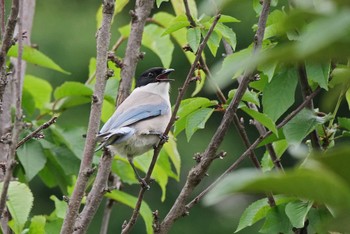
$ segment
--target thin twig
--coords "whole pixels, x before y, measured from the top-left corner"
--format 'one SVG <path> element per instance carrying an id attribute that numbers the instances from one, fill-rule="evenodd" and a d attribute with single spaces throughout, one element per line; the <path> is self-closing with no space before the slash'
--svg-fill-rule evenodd
<path id="1" fill-rule="evenodd" d="M 176 102 L 174 106 L 172 115 L 169 123 L 163 135 L 167 135 L 176 119 L 177 112 L 180 106 L 181 100 L 183 99 L 187 89 L 191 81 L 192 76 L 199 61 L 201 55 L 205 47 L 208 40 L 216 25 L 221 16 L 222 15 L 218 14 L 212 24 L 207 34 L 199 46 L 197 52 L 197 54 L 192 64 L 182 88 L 179 89 L 179 93 Z M 122 231 L 123 234 L 129 233 L 131 229 L 134 225 L 139 215 L 139 211 L 141 207 L 142 201 L 147 188 L 141 187 L 139 192 L 138 199 L 136 204 L 132 215 L 129 221 Z M 146 183 L 149 183 L 154 167 L 161 149 L 164 143 L 162 140 L 155 149 L 150 166 L 144 179 L 145 179 Z"/>
<path id="2" fill-rule="evenodd" d="M 185 206 L 187 207 L 185 208 L 189 209 L 191 208 L 202 199 L 202 197 L 208 193 L 212 188 L 228 174 L 234 170 L 245 158 L 249 156 L 249 153 L 255 149 L 262 141 L 272 134 L 272 131 L 267 131 L 264 135 L 259 137 L 242 155 L 223 173 L 212 183 L 195 198 Z M 315 91 L 308 96 L 306 98 L 298 107 L 282 120 L 281 123 L 276 126 L 278 130 L 279 129 L 283 127 L 285 125 L 294 117 L 304 108 L 308 105 L 311 100 L 320 92 L 320 88 L 317 88 Z"/>
<path id="3" fill-rule="evenodd" d="M 99 167 L 93 186 L 87 197 L 85 206 L 78 219 L 75 224 L 74 233 L 79 234 L 86 233 L 87 229 L 99 206 L 99 205 L 103 198 L 103 196 L 108 189 L 108 184 L 106 179 L 110 173 L 111 165 L 113 158 L 111 154 L 108 149 L 105 149 L 103 155 L 100 160 Z"/>
<path id="4" fill-rule="evenodd" d="M 97 53 L 96 76 L 96 81 L 94 94 L 92 100 L 88 130 L 84 150 L 83 157 L 81 162 L 80 169 L 75 188 L 69 202 L 67 211 L 61 231 L 62 234 L 68 234 L 72 233 L 74 228 L 80 206 L 90 174 L 95 145 L 96 145 L 96 136 L 99 129 L 100 119 L 107 74 L 107 53 L 110 40 L 110 29 L 114 11 L 115 1 L 113 0 L 105 0 L 103 3 L 103 18 L 101 27 L 98 32 L 97 43 Z"/>
<path id="5" fill-rule="evenodd" d="M 22 110 L 21 103 L 22 99 L 21 86 L 21 72 L 23 48 L 22 34 L 23 4 L 23 0 L 18 5 L 19 10 L 18 31 L 19 35 L 18 36 L 18 52 L 17 63 L 15 67 L 15 74 L 14 78 L 15 80 L 14 85 L 15 83 L 14 91 L 16 100 L 15 101 L 15 116 L 14 125 L 12 131 L 12 138 L 11 142 L 10 151 L 8 155 L 6 167 L 6 171 L 3 182 L 3 185 L 0 198 L 0 216 L 3 217 L 3 213 L 5 208 L 7 194 L 10 181 L 12 177 L 12 173 L 15 165 L 15 155 L 18 138 L 20 132 L 22 127 Z"/>
<path id="6" fill-rule="evenodd" d="M 298 67 L 299 81 L 301 88 L 302 95 L 304 100 L 312 92 L 311 88 L 308 83 L 307 75 L 305 65 L 304 63 L 300 63 Z M 321 149 L 321 148 L 318 135 L 316 130 L 313 130 L 309 135 L 311 142 L 312 147 L 315 149 Z M 314 106 L 312 101 L 308 104 L 307 108 L 313 110 Z"/>
<path id="7" fill-rule="evenodd" d="M 226 99 L 219 87 L 213 82 L 211 73 L 204 60 L 201 56 L 200 63 L 202 68 L 208 78 L 208 80 L 215 89 L 216 90 L 216 94 L 222 104 L 226 103 Z M 234 115 L 234 124 L 245 146 L 245 147 L 249 148 L 251 144 L 246 131 L 244 127 L 241 123 L 236 113 Z M 259 170 L 261 170 L 261 166 L 259 161 L 254 151 L 251 151 L 249 157 L 254 166 Z M 266 193 L 270 205 L 275 207 L 275 201 L 273 197 L 272 193 Z"/>
<path id="8" fill-rule="evenodd" d="M 252 72 L 246 71 L 232 101 L 228 107 L 218 128 L 211 140 L 202 156 L 201 161 L 194 167 L 189 172 L 186 182 L 172 207 L 161 224 L 160 224 L 158 233 L 167 233 L 170 229 L 174 222 L 184 214 L 186 214 L 186 201 L 195 188 L 205 176 L 206 172 L 214 159 L 215 159 L 217 150 L 224 138 L 234 116 L 237 110 L 238 105 L 244 94 L 252 77 Z M 258 51 L 261 45 L 265 30 L 267 17 L 269 12 L 270 0 L 265 0 L 263 3 L 263 9 L 259 19 L 257 32 L 254 39 L 254 52 Z"/>
<path id="9" fill-rule="evenodd" d="M 112 211 L 113 205 L 117 203 L 115 200 L 111 199 L 107 199 L 106 202 L 103 214 L 100 232 L 100 234 L 107 234 L 108 230 L 109 222 L 110 222 L 110 218 Z M 109 176 L 109 180 L 110 182 L 109 186 L 110 186 L 114 189 L 121 190 L 122 183 L 119 177 L 117 176 L 112 173 Z"/>
<path id="10" fill-rule="evenodd" d="M 0 31 L 1 35 L 1 39 L 4 35 L 5 29 L 5 2 L 4 0 L 0 0 L 0 17 L 1 33 Z"/>
<path id="11" fill-rule="evenodd" d="M 12 3 L 11 7 L 11 11 L 7 21 L 5 30 L 3 35 L 2 36 L 0 55 L 0 114 L 2 111 L 1 104 L 3 97 L 3 96 L 7 82 L 6 77 L 6 65 L 5 63 L 6 59 L 6 55 L 8 51 L 13 44 L 13 37 L 18 15 L 19 9 L 19 0 L 13 0 Z"/>
<path id="12" fill-rule="evenodd" d="M 55 116 L 51 118 L 51 119 L 40 126 L 35 130 L 31 133 L 29 134 L 20 141 L 18 143 L 16 147 L 16 149 L 17 149 L 27 142 L 29 140 L 36 136 L 39 132 L 49 127 L 53 124 L 56 123 L 57 117 Z"/>

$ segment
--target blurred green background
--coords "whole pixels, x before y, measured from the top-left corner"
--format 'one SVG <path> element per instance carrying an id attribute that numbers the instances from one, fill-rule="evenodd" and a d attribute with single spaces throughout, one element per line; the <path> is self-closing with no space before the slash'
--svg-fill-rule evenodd
<path id="1" fill-rule="evenodd" d="M 95 57 L 96 13 L 102 1 L 84 0 L 38 0 L 36 6 L 36 10 L 31 40 L 43 52 L 71 74 L 67 75 L 32 65 L 28 65 L 27 73 L 46 79 L 55 87 L 66 81 L 74 81 L 85 82 L 88 77 L 88 65 L 91 57 Z M 213 207 L 204 207 L 200 204 L 196 205 L 190 212 L 189 216 L 179 220 L 174 226 L 170 233 L 233 233 L 238 224 L 238 219 L 246 207 L 254 197 L 243 195 L 238 195 Z M 221 120 L 222 113 L 215 113 L 209 121 L 205 130 L 200 130 L 188 143 L 183 132 L 178 138 L 178 146 L 182 161 L 181 181 L 179 183 L 173 180 L 169 182 L 167 189 L 167 197 L 164 203 L 160 202 L 161 192 L 157 184 L 151 185 L 151 190 L 146 193 L 145 199 L 150 206 L 152 210 L 158 209 L 162 218 L 168 211 L 178 194 L 187 175 L 188 170 L 196 163 L 192 158 L 195 152 L 203 152 Z M 233 16 L 241 20 L 241 23 L 229 24 L 237 34 L 237 50 L 244 48 L 252 42 L 254 34 L 252 27 L 258 20 L 256 15 L 252 8 L 252 0 L 247 1 L 235 1 L 227 4 L 221 13 Z M 244 149 L 233 125 L 220 148 L 229 153 L 224 160 L 218 160 L 212 165 L 208 176 L 195 191 L 196 195 L 212 181 L 235 160 Z M 36 199 L 32 214 L 49 214 L 53 209 L 53 203 L 48 197 L 53 193 L 61 199 L 62 195 L 58 189 L 48 191 L 38 178 L 30 182 Z M 171 76 L 177 80 L 172 86 L 171 100 L 174 104 L 178 89 L 187 75 L 190 65 L 178 45 L 174 52 L 171 67 L 177 71 Z M 61 115 L 57 124 L 66 128 L 77 125 L 87 125 L 90 105 L 83 105 L 68 110 Z M 122 222 L 131 216 L 131 209 L 117 203 L 114 208 L 111 219 L 109 233 L 116 233 L 120 231 Z M 134 8 L 134 1 L 130 1 L 124 10 L 115 19 L 112 29 L 112 37 L 111 44 L 115 43 L 119 36 L 118 28 L 130 22 L 129 10 Z M 143 47 L 141 51 L 146 52 L 145 58 L 137 65 L 136 76 L 149 67 L 161 65 L 159 58 L 151 51 Z M 90 228 L 89 233 L 98 233 L 102 216 L 103 203 Z M 159 9 L 154 8 L 152 14 L 162 10 L 173 14 L 171 3 L 163 3 Z M 144 233 L 144 224 L 140 217 L 132 233 Z M 125 186 L 125 191 L 137 196 L 139 186 Z M 207 59 L 209 66 L 219 59 L 214 58 L 206 51 Z M 126 42 L 118 49 L 117 55 L 123 57 Z M 256 233 L 258 229 L 248 228 L 239 233 Z M 215 99 L 213 94 L 202 91 L 199 95 Z M 255 131 L 249 131 L 252 138 L 257 136 Z M 242 166 L 250 166 L 250 162 L 246 161 Z M 224 52 L 222 48 L 218 52 L 219 57 Z M 206 1 L 196 1 L 199 6 Z M 233 83 L 230 89 L 238 85 Z M 225 95 L 229 90 L 224 90 Z M 235 152 L 234 156 L 231 152 Z"/>

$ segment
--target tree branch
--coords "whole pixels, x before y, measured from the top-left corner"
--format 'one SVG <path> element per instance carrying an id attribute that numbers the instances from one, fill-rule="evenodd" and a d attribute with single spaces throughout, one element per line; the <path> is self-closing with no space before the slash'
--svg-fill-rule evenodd
<path id="1" fill-rule="evenodd" d="M 187 210 L 188 209 L 192 208 L 194 204 L 198 203 L 202 198 L 205 195 L 220 181 L 228 174 L 234 170 L 250 153 L 252 151 L 265 139 L 272 134 L 272 131 L 268 131 L 263 135 L 261 136 L 252 144 L 251 145 L 230 167 L 211 184 L 194 199 L 186 205 Z M 298 107 L 282 120 L 281 123 L 276 126 L 278 130 L 279 129 L 283 127 L 285 125 L 293 118 L 304 108 L 308 105 L 311 100 L 320 92 L 320 88 L 317 88 L 315 91 L 308 96 L 306 98 Z"/>
<path id="2" fill-rule="evenodd" d="M 16 68 L 15 72 L 14 83 L 15 85 L 13 90 L 16 98 L 15 103 L 15 116 L 14 125 L 12 131 L 12 137 L 11 141 L 10 150 L 8 153 L 5 177 L 4 175 L 3 185 L 0 198 L 0 216 L 3 217 L 4 207 L 5 209 L 6 200 L 8 189 L 12 175 L 13 170 L 16 163 L 15 158 L 16 147 L 18 139 L 22 126 L 22 112 L 21 103 L 22 99 L 21 86 L 22 60 L 23 50 L 22 32 L 23 32 L 22 28 L 23 12 L 23 1 L 21 1 L 18 6 L 19 10 L 18 31 L 19 35 L 18 36 L 18 55 Z"/>
<path id="3" fill-rule="evenodd" d="M 203 154 L 200 162 L 190 170 L 185 184 L 171 209 L 161 224 L 158 233 L 167 233 L 170 229 L 174 222 L 184 214 L 186 213 L 186 201 L 194 189 L 200 182 L 203 178 L 212 162 L 215 158 L 217 149 L 221 143 L 236 112 L 238 105 L 244 94 L 252 77 L 252 72 L 248 72 L 246 71 L 232 101 L 226 110 L 221 123 L 211 140 L 207 148 Z M 265 0 L 263 4 L 263 9 L 259 19 L 257 32 L 255 36 L 254 51 L 258 51 L 261 46 L 262 40 L 264 36 L 265 27 L 270 5 L 270 0 Z"/>
<path id="4" fill-rule="evenodd" d="M 219 13 L 215 18 L 207 34 L 199 46 L 197 52 L 197 54 L 192 64 L 182 88 L 179 89 L 179 93 L 176 102 L 174 106 L 172 115 L 169 123 L 163 135 L 167 135 L 169 132 L 176 119 L 177 112 L 180 106 L 181 100 L 183 99 L 187 89 L 191 81 L 192 76 L 199 61 L 201 55 L 205 47 L 208 40 L 216 25 L 221 16 Z M 129 232 L 134 225 L 139 215 L 139 210 L 140 210 L 144 194 L 148 188 L 142 187 L 139 192 L 138 199 L 136 204 L 132 215 L 129 221 L 122 231 L 123 234 L 129 233 Z M 162 140 L 155 149 L 150 166 L 144 179 L 145 179 L 146 183 L 149 183 L 154 167 L 161 149 L 164 143 Z"/>
<path id="5" fill-rule="evenodd" d="M 302 95 L 304 100 L 312 91 L 310 86 L 309 86 L 307 77 L 306 68 L 304 63 L 302 63 L 298 65 L 299 83 L 300 83 Z M 311 142 L 312 147 L 315 149 L 321 149 L 321 148 L 318 135 L 316 129 L 309 134 L 309 135 Z M 313 110 L 314 106 L 312 100 L 307 106 L 307 108 Z"/>
<path id="6" fill-rule="evenodd" d="M 7 22 L 4 34 L 2 36 L 1 48 L 0 53 L 0 115 L 2 111 L 2 102 L 3 96 L 7 82 L 6 77 L 6 65 L 5 63 L 6 59 L 6 55 L 9 49 L 13 44 L 14 43 L 13 38 L 15 28 L 17 20 L 17 18 L 19 10 L 19 0 L 13 0 L 12 2 L 11 11 L 8 19 Z"/>
<path id="7" fill-rule="evenodd" d="M 94 149 L 96 144 L 96 136 L 99 129 L 100 119 L 107 74 L 107 52 L 110 41 L 110 29 L 114 11 L 115 1 L 113 0 L 104 0 L 102 9 L 103 13 L 103 18 L 101 27 L 98 32 L 97 43 L 97 53 L 96 76 L 96 80 L 95 89 L 92 101 L 89 123 L 85 146 L 78 177 L 72 196 L 69 202 L 67 211 L 61 231 L 62 234 L 69 234 L 73 232 L 74 224 L 77 218 L 79 209 L 86 187 L 88 181 L 89 173 L 91 170 L 91 166 L 94 153 Z"/>
<path id="8" fill-rule="evenodd" d="M 49 127 L 53 124 L 56 123 L 57 117 L 55 116 L 51 118 L 51 119 L 40 126 L 35 130 L 31 133 L 29 134 L 25 137 L 17 144 L 16 149 L 17 149 L 27 142 L 29 140 L 36 136 L 39 132 Z"/>
<path id="9" fill-rule="evenodd" d="M 108 189 L 108 182 L 107 184 L 109 173 L 110 175 L 111 166 L 113 158 L 107 148 L 104 152 L 100 160 L 99 168 L 92 188 L 88 195 L 86 200 L 86 204 L 79 217 L 75 224 L 74 233 L 79 234 L 86 233 L 87 229 L 99 206 L 99 205 L 103 198 L 103 196 Z"/>
<path id="10" fill-rule="evenodd" d="M 118 107 L 125 99 L 129 96 L 131 88 L 132 80 L 135 74 L 136 66 L 139 59 L 142 36 L 146 20 L 150 14 L 152 8 L 154 4 L 154 0 L 137 0 L 136 2 L 135 11 L 130 12 L 132 18 L 132 22 L 130 35 L 128 41 L 124 59 L 123 60 L 123 66 L 121 72 L 121 77 L 122 79 L 119 86 L 118 94 L 116 102 Z"/>

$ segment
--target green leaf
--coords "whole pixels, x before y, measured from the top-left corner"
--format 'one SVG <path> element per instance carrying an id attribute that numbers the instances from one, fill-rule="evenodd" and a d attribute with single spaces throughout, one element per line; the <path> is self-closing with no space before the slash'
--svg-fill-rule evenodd
<path id="1" fill-rule="evenodd" d="M 221 15 L 221 16 L 218 22 L 223 23 L 230 23 L 234 22 L 234 23 L 238 22 L 242 22 L 241 21 L 234 17 L 227 15 Z M 211 24 L 214 21 L 215 17 L 212 17 L 210 20 Z"/>
<path id="2" fill-rule="evenodd" d="M 190 23 L 189 23 L 187 18 L 185 14 L 181 14 L 183 15 L 179 15 L 175 18 L 174 18 L 170 24 L 163 33 L 162 36 L 169 34 L 178 30 L 182 28 L 190 26 Z"/>
<path id="3" fill-rule="evenodd" d="M 325 64 L 318 63 L 306 62 L 306 68 L 307 78 L 315 82 L 322 88 L 326 90 L 328 90 L 328 82 L 330 71 L 330 63 L 323 63 Z"/>
<path id="4" fill-rule="evenodd" d="M 156 22 L 161 22 L 161 25 L 166 28 L 168 28 L 171 24 L 175 17 L 172 15 L 168 13 L 162 12 L 160 12 L 153 15 L 154 20 L 156 20 Z M 186 36 L 187 34 L 187 30 L 186 28 L 182 28 L 178 30 L 173 32 L 171 35 L 172 37 L 179 46 L 182 47 L 187 44 L 187 40 Z M 192 53 L 190 53 L 183 51 L 186 57 L 191 64 L 194 61 L 195 57 L 196 56 Z M 183 1 L 180 1 L 180 4 L 183 4 Z M 171 2 L 174 6 L 174 1 L 172 1 Z M 175 11 L 177 11 L 176 8 Z M 190 0 L 189 3 L 191 2 Z"/>
<path id="5" fill-rule="evenodd" d="M 64 219 L 66 214 L 66 213 L 68 207 L 67 202 L 59 200 L 55 195 L 51 195 L 50 198 L 53 202 L 54 201 L 55 206 L 55 210 L 54 211 L 57 217 L 60 218 Z"/>
<path id="6" fill-rule="evenodd" d="M 41 52 L 34 48 L 30 46 L 23 46 L 23 52 L 22 59 L 30 63 L 43 67 L 47 68 L 66 74 L 70 74 L 70 73 L 64 70 L 51 59 Z M 10 48 L 7 55 L 11 57 L 17 57 L 18 55 L 18 43 Z"/>
<path id="7" fill-rule="evenodd" d="M 286 139 L 289 143 L 299 143 L 312 131 L 313 131 L 318 124 L 322 124 L 326 122 L 328 117 L 330 116 L 322 117 L 318 117 L 313 111 L 308 109 L 304 109 L 299 113 L 283 127 L 283 131 Z"/>
<path id="8" fill-rule="evenodd" d="M 156 0 L 156 4 L 158 8 L 159 8 L 162 3 L 163 2 L 167 2 L 170 0 Z"/>
<path id="9" fill-rule="evenodd" d="M 289 203 L 286 205 L 285 212 L 289 219 L 293 227 L 298 228 L 300 228 L 304 227 L 307 215 L 312 206 L 313 202 L 298 201 L 294 201 L 294 202 Z"/>
<path id="10" fill-rule="evenodd" d="M 138 183 L 138 181 L 135 176 L 135 174 L 129 162 L 124 158 L 117 156 L 115 156 L 112 165 L 112 171 L 119 176 L 122 182 L 130 184 L 134 184 Z"/>
<path id="11" fill-rule="evenodd" d="M 83 154 L 83 151 L 85 143 L 85 139 L 82 135 L 86 134 L 86 127 L 72 127 L 66 128 L 64 129 L 57 126 L 55 126 L 50 128 L 53 134 L 56 138 L 56 142 L 55 143 L 59 145 L 64 145 L 72 152 L 73 152 L 75 157 L 80 160 Z M 73 159 L 71 159 L 72 161 L 71 162 L 73 163 Z"/>
<path id="12" fill-rule="evenodd" d="M 27 185 L 16 181 L 11 181 L 8 189 L 6 205 L 11 215 L 11 220 L 9 223 L 9 225 L 14 232 L 14 233 L 19 234 L 21 233 L 28 218 L 33 205 L 33 201 L 34 199 L 33 195 L 31 191 Z M 3 188 L 3 181 L 0 184 L 0 192 Z"/>
<path id="13" fill-rule="evenodd" d="M 30 93 L 34 101 L 35 105 L 35 107 L 39 109 L 42 113 L 44 108 L 46 104 L 50 103 L 51 99 L 52 91 L 52 87 L 50 83 L 43 79 L 30 75 L 26 75 L 24 79 L 23 89 Z"/>
<path id="14" fill-rule="evenodd" d="M 190 141 L 191 138 L 194 133 L 199 129 L 204 129 L 205 125 L 205 124 L 210 117 L 211 115 L 214 111 L 214 109 L 210 108 L 204 108 L 190 114 L 187 119 L 186 124 L 186 136 L 188 141 Z"/>
<path id="15" fill-rule="evenodd" d="M 284 22 L 286 15 L 280 10 L 275 10 L 270 13 L 268 18 L 267 20 L 266 27 L 264 35 L 264 39 L 270 38 L 276 36 L 278 36 L 283 30 L 283 24 L 280 22 Z"/>
<path id="16" fill-rule="evenodd" d="M 338 117 L 338 121 L 339 127 L 345 129 L 350 130 L 350 118 L 346 118 Z"/>
<path id="17" fill-rule="evenodd" d="M 136 204 L 137 198 L 126 193 L 121 191 L 115 190 L 113 191 L 105 194 L 105 197 L 109 198 L 128 206 L 134 209 L 134 208 Z M 141 207 L 140 209 L 140 213 L 145 223 L 146 229 L 146 233 L 148 234 L 152 234 L 153 232 L 153 226 L 152 228 L 153 218 L 152 212 L 151 210 L 146 202 L 142 201 Z"/>
<path id="18" fill-rule="evenodd" d="M 186 13 L 185 10 L 185 8 L 183 0 L 171 0 L 172 6 L 173 4 L 173 9 L 178 17 L 178 15 L 182 15 Z M 194 19 L 197 19 L 198 12 L 197 11 L 196 1 L 194 0 L 188 0 L 188 3 L 191 14 Z"/>
<path id="19" fill-rule="evenodd" d="M 275 69 L 276 69 L 278 63 L 276 62 L 272 62 L 270 63 L 262 64 L 258 66 L 258 70 L 262 72 L 263 74 L 267 76 L 268 80 L 267 78 L 268 83 L 271 82 L 272 79 L 275 73 Z"/>
<path id="20" fill-rule="evenodd" d="M 350 109 L 350 90 L 349 88 L 346 92 L 345 97 L 346 95 L 346 102 L 347 100 L 349 111 Z"/>
<path id="21" fill-rule="evenodd" d="M 187 116 L 193 112 L 201 108 L 205 108 L 211 106 L 217 105 L 217 101 L 212 101 L 206 98 L 200 97 L 196 97 L 194 98 L 189 98 L 182 101 L 181 102 L 178 112 L 179 119 L 175 122 L 174 135 L 175 136 L 177 136 L 181 131 L 185 129 L 187 120 Z"/>
<path id="22" fill-rule="evenodd" d="M 55 219 L 51 221 L 51 219 L 45 226 L 45 232 L 48 234 L 48 233 L 53 234 L 59 234 L 63 224 L 63 219 Z"/>
<path id="23" fill-rule="evenodd" d="M 234 51 L 236 48 L 237 41 L 236 39 L 236 35 L 234 31 L 232 29 L 225 25 L 221 23 L 218 23 L 215 28 L 214 30 L 224 38 L 229 44 L 233 49 Z"/>
<path id="24" fill-rule="evenodd" d="M 249 102 L 254 104 L 259 107 L 260 107 L 260 105 L 259 94 L 247 89 L 242 98 L 243 101 Z M 228 101 L 226 102 L 230 103 L 232 100 L 232 99 L 236 93 L 237 89 L 232 89 L 234 90 L 230 90 L 228 94 Z"/>
<path id="25" fill-rule="evenodd" d="M 258 146 L 257 147 L 257 148 L 267 145 L 265 144 L 273 143 L 273 142 L 285 139 L 284 132 L 283 134 L 283 129 L 281 128 L 279 129 L 278 130 L 278 137 L 274 134 L 272 134 L 260 142 Z"/>
<path id="26" fill-rule="evenodd" d="M 28 234 L 46 234 L 45 229 L 46 220 L 45 216 L 41 215 L 37 216 L 34 216 L 31 220 L 29 228 L 29 230 Z"/>
<path id="27" fill-rule="evenodd" d="M 209 48 L 213 56 L 215 57 L 219 46 L 220 46 L 220 43 L 222 36 L 214 30 L 210 36 L 208 40 L 207 45 Z M 207 35 L 208 31 L 209 30 L 203 29 L 201 31 L 203 37 L 205 37 Z"/>
<path id="28" fill-rule="evenodd" d="M 261 233 L 271 234 L 272 233 L 289 233 L 292 228 L 288 218 L 285 213 L 285 204 L 281 204 L 283 205 L 276 206 L 270 209 L 266 217 L 265 222 L 262 227 L 259 231 Z"/>
<path id="29" fill-rule="evenodd" d="M 206 75 L 203 70 L 199 70 L 199 74 L 196 75 L 200 77 L 200 79 L 195 81 L 196 83 L 196 87 L 194 91 L 192 92 L 191 97 L 193 97 L 199 93 L 202 89 L 204 86 L 206 82 L 205 83 L 206 79 Z"/>
<path id="30" fill-rule="evenodd" d="M 187 40 L 189 45 L 195 54 L 199 46 L 201 38 L 201 33 L 200 29 L 196 27 L 197 28 L 189 28 L 187 31 Z"/>
<path id="31" fill-rule="evenodd" d="M 163 146 L 162 151 L 166 151 L 165 152 L 171 160 L 175 168 L 177 176 L 177 179 L 179 179 L 180 174 L 181 162 L 181 158 L 177 148 L 176 138 L 170 133 L 168 142 Z"/>
<path id="32" fill-rule="evenodd" d="M 246 107 L 240 108 L 249 115 L 255 120 L 259 122 L 264 126 L 270 130 L 276 135 L 278 136 L 278 131 L 275 124 L 272 120 L 272 119 L 267 116 L 267 115 Z"/>
<path id="33" fill-rule="evenodd" d="M 161 35 L 164 30 L 164 29 L 154 24 L 150 24 L 152 25 L 147 25 L 144 29 L 143 37 L 142 40 L 142 44 L 147 47 L 155 53 L 160 59 L 164 67 L 169 67 L 171 63 L 172 59 L 172 55 L 174 48 L 174 46 L 171 40 L 169 35 Z"/>
<path id="34" fill-rule="evenodd" d="M 82 83 L 78 82 L 74 82 L 70 81 L 71 82 L 66 82 L 64 83 L 60 86 L 55 89 L 54 96 L 56 100 L 66 97 L 71 96 L 86 96 L 91 97 L 92 93 L 93 95 L 93 90 L 88 87 Z"/>
<path id="35" fill-rule="evenodd" d="M 298 80 L 297 75 L 294 69 L 288 69 L 274 77 L 272 81 L 266 85 L 262 99 L 263 109 L 264 107 L 264 113 L 268 115 L 274 122 L 279 119 L 279 118 L 294 102 L 294 95 Z"/>
<path id="36" fill-rule="evenodd" d="M 243 74 L 244 68 L 244 64 L 248 61 L 249 61 L 252 54 L 252 48 L 248 47 L 248 48 L 238 51 L 225 57 L 224 60 L 221 66 L 221 62 L 214 65 L 213 70 L 213 77 L 215 78 L 215 82 L 219 85 L 220 88 L 224 88 L 231 83 L 232 83 L 232 78 L 236 78 Z M 231 71 L 234 70 L 234 72 Z"/>
<path id="37" fill-rule="evenodd" d="M 26 178 L 28 181 L 32 180 L 37 173 L 45 166 L 47 160 L 40 143 L 38 141 L 32 140 L 31 141 L 26 143 L 17 150 L 17 152 L 18 158 L 22 165 L 24 169 Z"/>
<path id="38" fill-rule="evenodd" d="M 104 99 L 103 102 L 101 118 L 102 122 L 107 122 L 107 120 L 111 117 L 115 110 L 115 106 L 114 103 L 110 103 L 110 102 Z"/>
<path id="39" fill-rule="evenodd" d="M 347 145 L 343 145 L 335 148 L 330 149 L 324 153 L 320 153 L 316 152 L 313 155 L 312 159 L 318 162 L 322 163 L 323 166 L 328 169 L 335 173 L 344 179 L 344 181 L 348 183 L 348 186 L 350 186 L 350 175 L 348 172 L 348 166 L 350 163 L 350 149 Z M 310 160 L 310 164 L 314 163 Z"/>
<path id="40" fill-rule="evenodd" d="M 262 219 L 265 218 L 268 213 L 268 212 L 272 207 L 269 205 L 267 197 L 254 202 L 248 207 L 246 208 L 241 217 L 237 228 L 235 232 L 235 233 L 247 227 L 252 225 Z M 277 206 L 278 205 L 281 204 L 286 203 L 292 200 L 295 200 L 295 198 L 287 197 L 279 195 L 275 196 L 274 197 Z"/>
<path id="41" fill-rule="evenodd" d="M 35 102 L 34 98 L 28 90 L 24 88 L 22 94 L 22 107 L 27 115 L 32 115 L 35 111 Z"/>
<path id="42" fill-rule="evenodd" d="M 313 200 L 317 202 L 330 205 L 335 212 L 347 212 L 350 207 L 350 189 L 343 179 L 330 171 L 322 167 L 317 167 L 314 163 L 314 168 L 304 168 L 288 171 L 284 174 L 278 173 L 263 174 L 252 169 L 246 170 L 241 170 L 233 173 L 222 180 L 205 198 L 205 202 L 208 204 L 212 204 L 222 200 L 224 198 L 235 192 L 265 192 L 269 191 L 273 193 L 277 193 L 295 196 L 304 199 Z"/>

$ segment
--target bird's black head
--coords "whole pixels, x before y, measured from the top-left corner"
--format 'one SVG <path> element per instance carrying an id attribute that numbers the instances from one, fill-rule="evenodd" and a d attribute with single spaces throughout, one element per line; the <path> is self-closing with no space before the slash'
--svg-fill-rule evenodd
<path id="1" fill-rule="evenodd" d="M 170 73 L 174 71 L 174 69 L 168 69 L 160 67 L 153 67 L 155 68 L 151 68 L 142 73 L 136 82 L 136 87 L 139 87 L 144 86 L 150 83 L 164 82 L 168 82 L 173 80 L 171 79 L 169 79 L 168 76 Z"/>

